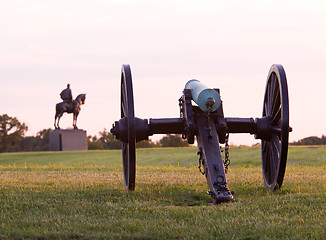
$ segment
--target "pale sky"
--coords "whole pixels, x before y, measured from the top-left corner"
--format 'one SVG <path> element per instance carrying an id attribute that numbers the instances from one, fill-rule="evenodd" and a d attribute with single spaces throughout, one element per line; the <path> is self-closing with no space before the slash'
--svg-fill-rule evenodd
<path id="1" fill-rule="evenodd" d="M 133 77 L 135 109 L 136 116 L 142 118 L 156 118 L 179 117 L 178 100 L 187 81 L 195 78 L 209 86 L 221 89 L 225 117 L 261 117 L 263 100 L 267 75 L 272 64 L 282 64 L 287 74 L 290 104 L 290 121 L 293 131 L 290 135 L 290 141 L 296 141 L 305 137 L 326 134 L 325 92 L 326 88 L 326 2 L 321 0 L 297 1 L 272 1 L 254 0 L 250 1 L 186 0 L 166 0 L 162 1 L 144 0 L 94 0 L 90 1 L 74 0 L 0 0 L 0 113 L 16 117 L 30 127 L 27 135 L 33 135 L 45 128 L 53 128 L 55 104 L 61 101 L 59 94 L 70 82 L 74 98 L 80 93 L 87 93 L 86 103 L 82 107 L 78 120 L 78 127 L 87 130 L 88 135 L 94 135 L 105 128 L 110 129 L 113 122 L 120 117 L 120 74 L 122 64 L 130 64 Z M 248 134 L 230 136 L 230 143 L 250 145 L 258 141 Z M 61 120 L 61 128 L 70 128 L 72 124 L 72 115 L 65 114 Z"/>

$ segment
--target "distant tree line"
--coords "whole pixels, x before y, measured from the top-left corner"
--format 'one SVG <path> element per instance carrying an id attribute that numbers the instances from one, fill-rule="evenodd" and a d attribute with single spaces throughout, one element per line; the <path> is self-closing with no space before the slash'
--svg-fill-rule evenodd
<path id="1" fill-rule="evenodd" d="M 103 131 L 99 132 L 99 137 L 95 136 L 88 136 L 88 149 L 91 150 L 100 150 L 117 149 L 121 149 L 121 142 L 118 140 L 116 140 L 113 134 L 104 129 Z M 189 146 L 188 142 L 185 140 L 180 137 L 182 136 L 177 135 L 167 134 L 161 139 L 157 142 L 153 142 L 152 140 L 147 140 L 136 143 L 136 147 L 139 148 L 146 148 L 167 147 L 184 147 Z"/>
<path id="2" fill-rule="evenodd" d="M 326 136 L 324 135 L 323 134 L 321 138 L 320 138 L 316 136 L 307 137 L 302 139 L 295 142 L 290 143 L 290 145 L 326 145 Z"/>
<path id="3" fill-rule="evenodd" d="M 49 135 L 52 130 L 51 128 L 41 130 L 34 136 L 25 136 L 25 134 L 28 129 L 27 125 L 25 123 L 21 123 L 16 117 L 11 117 L 6 114 L 2 114 L 4 115 L 0 115 L 0 152 L 10 152 L 33 151 L 48 151 L 49 147 Z M 104 129 L 103 131 L 99 132 L 99 136 L 87 136 L 88 145 L 88 149 L 93 150 L 121 149 L 121 142 L 115 139 L 113 134 Z M 183 139 L 178 135 L 173 135 L 169 134 L 164 136 L 159 142 L 154 142 L 150 140 L 138 142 L 136 145 L 137 148 L 172 147 L 184 147 L 188 146 L 187 141 Z"/>
<path id="4" fill-rule="evenodd" d="M 32 151 L 48 151 L 49 147 L 49 135 L 52 130 L 51 128 L 41 130 L 34 136 L 24 136 L 29 127 L 25 123 L 21 123 L 16 117 L 11 117 L 6 114 L 0 115 L 0 152 L 9 152 Z M 99 132 L 99 136 L 88 136 L 87 138 L 89 150 L 98 150 L 121 149 L 121 142 L 115 139 L 114 135 L 112 134 L 104 128 L 104 130 Z M 138 148 L 173 147 L 184 147 L 189 146 L 186 140 L 182 139 L 180 135 L 167 134 L 157 142 L 154 142 L 150 140 L 138 142 L 135 146 Z M 290 145 L 326 145 L 326 136 L 322 134 L 322 137 L 312 136 L 290 143 Z"/>

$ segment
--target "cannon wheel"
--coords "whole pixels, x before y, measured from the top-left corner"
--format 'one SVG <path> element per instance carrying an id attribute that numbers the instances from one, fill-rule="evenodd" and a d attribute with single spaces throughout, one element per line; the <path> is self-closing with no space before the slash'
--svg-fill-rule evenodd
<path id="1" fill-rule="evenodd" d="M 123 65 L 121 72 L 121 118 L 127 118 L 128 134 L 128 142 L 122 142 L 122 153 L 123 167 L 125 187 L 126 191 L 133 191 L 135 187 L 135 174 L 136 154 L 135 150 L 136 140 L 134 122 L 134 109 L 133 92 L 131 72 L 129 65 Z"/>
<path id="2" fill-rule="evenodd" d="M 271 121 L 271 134 L 269 140 L 262 140 L 261 151 L 262 149 L 262 166 L 265 186 L 273 191 L 278 189 L 281 187 L 283 180 L 286 166 L 288 146 L 289 124 L 289 106 L 287 82 L 285 72 L 282 65 L 273 65 L 270 70 L 268 75 L 263 106 L 263 117 L 270 117 Z"/>

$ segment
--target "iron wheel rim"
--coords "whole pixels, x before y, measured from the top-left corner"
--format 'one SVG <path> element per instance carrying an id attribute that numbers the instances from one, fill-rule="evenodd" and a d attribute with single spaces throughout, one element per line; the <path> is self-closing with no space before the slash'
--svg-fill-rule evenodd
<path id="1" fill-rule="evenodd" d="M 279 189 L 282 185 L 286 167 L 288 147 L 289 123 L 289 109 L 288 90 L 286 77 L 284 69 L 281 65 L 273 65 L 270 70 L 268 75 L 263 106 L 263 117 L 269 117 L 271 122 L 271 137 L 267 140 L 262 140 L 261 148 L 262 156 L 262 166 L 265 186 L 273 191 Z"/>
<path id="2" fill-rule="evenodd" d="M 135 149 L 136 141 L 134 125 L 134 107 L 133 92 L 131 72 L 129 65 L 123 65 L 121 72 L 121 118 L 126 118 L 128 130 L 128 142 L 122 142 L 122 152 L 123 168 L 125 188 L 128 191 L 133 191 L 135 187 L 135 168 L 136 156 Z"/>

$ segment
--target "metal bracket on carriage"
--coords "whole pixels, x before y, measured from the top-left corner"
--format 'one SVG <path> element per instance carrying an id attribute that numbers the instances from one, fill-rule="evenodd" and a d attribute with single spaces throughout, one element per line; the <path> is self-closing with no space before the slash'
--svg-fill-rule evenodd
<path id="1" fill-rule="evenodd" d="M 195 123 L 194 112 L 193 107 L 191 102 L 192 98 L 191 90 L 189 89 L 184 89 L 183 94 L 180 98 L 179 100 L 180 112 L 180 118 L 184 119 L 184 133 L 182 134 L 184 139 L 188 139 L 188 143 L 190 144 L 194 144 L 195 135 L 197 134 L 196 129 L 197 127 Z"/>
<path id="2" fill-rule="evenodd" d="M 233 201 L 233 195 L 228 188 L 226 181 L 226 179 L 222 176 L 218 176 L 215 183 L 213 184 L 216 195 L 213 195 L 213 203 L 216 204 L 224 202 Z"/>

